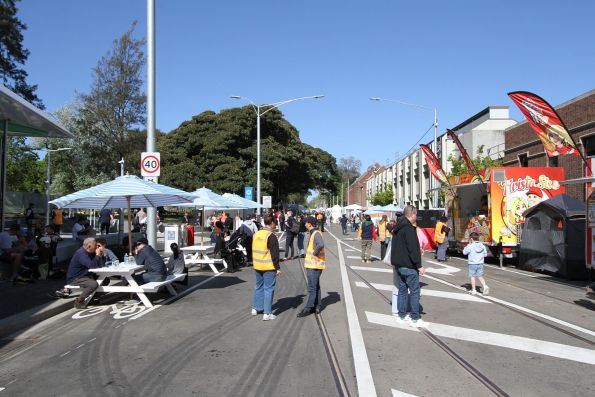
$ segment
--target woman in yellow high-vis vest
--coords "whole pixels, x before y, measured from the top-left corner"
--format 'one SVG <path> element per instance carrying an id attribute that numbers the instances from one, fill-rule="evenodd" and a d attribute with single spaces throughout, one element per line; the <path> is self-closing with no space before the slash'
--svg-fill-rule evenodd
<path id="1" fill-rule="evenodd" d="M 266 227 L 254 233 L 252 244 L 252 251 L 253 267 L 255 271 L 256 280 L 253 297 L 253 301 L 251 313 L 254 317 L 258 314 L 263 313 L 263 321 L 273 320 L 277 317 L 272 313 L 272 304 L 276 282 L 276 276 L 280 274 L 279 255 L 279 243 L 277 238 L 273 231 L 276 227 L 276 219 L 270 215 L 266 215 L 263 220 Z"/>
<path id="2" fill-rule="evenodd" d="M 388 222 L 387 215 L 382 215 L 382 217 L 378 224 L 377 228 L 377 232 L 381 247 L 381 260 L 383 260 L 386 253 L 387 247 L 390 240 L 390 233 L 387 228 Z"/>
<path id="3" fill-rule="evenodd" d="M 446 262 L 446 253 L 448 245 L 447 236 L 449 229 L 447 225 L 448 218 L 442 216 L 436 224 L 434 235 L 434 241 L 437 247 L 436 252 L 436 258 L 438 261 L 442 261 Z"/>
<path id="4" fill-rule="evenodd" d="M 305 226 L 310 235 L 306 252 L 305 263 L 304 265 L 306 269 L 308 286 L 308 299 L 302 311 L 298 313 L 297 317 L 304 317 L 314 313 L 320 313 L 321 305 L 320 278 L 322 272 L 325 268 L 325 253 L 324 242 L 321 231 L 315 229 L 316 223 L 316 218 L 309 216 L 304 219 Z"/>

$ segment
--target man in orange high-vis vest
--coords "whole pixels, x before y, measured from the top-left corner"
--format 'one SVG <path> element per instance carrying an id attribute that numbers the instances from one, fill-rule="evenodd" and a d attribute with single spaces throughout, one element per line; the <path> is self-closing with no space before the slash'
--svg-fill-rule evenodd
<path id="1" fill-rule="evenodd" d="M 313 313 L 320 314 L 321 305 L 320 276 L 325 267 L 325 253 L 324 242 L 321 231 L 315 229 L 316 220 L 313 216 L 309 216 L 304 219 L 305 226 L 310 235 L 306 252 L 305 263 L 304 265 L 306 269 L 308 286 L 308 299 L 302 311 L 298 313 L 297 317 L 304 317 Z"/>
<path id="2" fill-rule="evenodd" d="M 436 252 L 436 258 L 438 261 L 442 261 L 446 262 L 446 253 L 448 246 L 448 242 L 446 237 L 448 233 L 449 229 L 447 225 L 448 218 L 442 216 L 436 224 L 434 236 L 434 241 L 437 247 Z"/>
<path id="3" fill-rule="evenodd" d="M 279 243 L 274 231 L 276 227 L 276 219 L 271 215 L 266 215 L 263 220 L 266 227 L 254 233 L 252 244 L 252 259 L 256 277 L 251 314 L 255 316 L 260 313 L 263 313 L 263 321 L 273 320 L 277 317 L 272 313 L 272 304 L 276 282 L 276 276 L 280 274 L 279 255 Z"/>

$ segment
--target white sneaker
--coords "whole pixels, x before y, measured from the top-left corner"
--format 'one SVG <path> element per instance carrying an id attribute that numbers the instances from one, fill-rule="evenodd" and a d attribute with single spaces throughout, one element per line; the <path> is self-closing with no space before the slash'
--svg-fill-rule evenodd
<path id="1" fill-rule="evenodd" d="M 256 316 L 258 314 L 256 309 L 252 308 L 251 310 L 251 314 L 252 316 Z"/>
<path id="2" fill-rule="evenodd" d="M 482 294 L 485 296 L 489 295 L 489 293 L 490 289 L 488 285 L 485 285 L 483 288 Z"/>
<path id="3" fill-rule="evenodd" d="M 409 324 L 410 324 L 411 327 L 420 328 L 425 328 L 429 326 L 429 323 L 424 321 L 421 318 L 417 320 L 411 320 Z"/>
<path id="4" fill-rule="evenodd" d="M 411 320 L 411 318 L 409 314 L 407 314 L 403 317 L 399 316 L 398 313 L 393 313 L 393 317 L 394 315 L 397 319 L 397 322 L 401 324 L 405 324 L 410 322 Z"/>
<path id="5" fill-rule="evenodd" d="M 267 321 L 276 319 L 276 316 L 273 314 L 264 314 L 263 317 L 263 321 Z"/>
<path id="6" fill-rule="evenodd" d="M 470 291 L 469 289 L 469 294 L 473 295 L 477 295 L 477 291 L 475 289 L 471 289 Z"/>

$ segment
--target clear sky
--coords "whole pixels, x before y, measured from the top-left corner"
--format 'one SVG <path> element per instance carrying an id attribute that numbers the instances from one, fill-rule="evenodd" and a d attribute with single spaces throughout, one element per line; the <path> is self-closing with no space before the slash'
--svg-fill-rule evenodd
<path id="1" fill-rule="evenodd" d="M 595 87 L 594 0 L 509 0 L 487 1 L 444 0 L 410 1 L 300 0 L 232 1 L 156 0 L 157 127 L 167 133 L 197 113 L 243 105 L 229 95 L 246 96 L 261 104 L 297 97 L 324 94 L 326 98 L 292 103 L 281 109 L 289 121 L 298 128 L 302 141 L 330 152 L 337 158 L 353 156 L 361 160 L 364 168 L 376 161 L 382 164 L 394 161 L 397 153 L 404 154 L 433 123 L 433 113 L 392 103 L 369 101 L 370 96 L 398 99 L 438 109 L 439 134 L 490 105 L 510 105 L 513 118 L 521 120 L 522 116 L 505 94 L 512 90 L 534 91 L 555 106 Z M 91 81 L 91 70 L 119 36 L 137 19 L 136 36 L 146 36 L 146 0 L 22 0 L 18 16 L 28 25 L 23 44 L 32 52 L 26 66 L 30 84 L 39 84 L 38 94 L 50 112 L 73 100 L 77 92 L 88 92 Z"/>

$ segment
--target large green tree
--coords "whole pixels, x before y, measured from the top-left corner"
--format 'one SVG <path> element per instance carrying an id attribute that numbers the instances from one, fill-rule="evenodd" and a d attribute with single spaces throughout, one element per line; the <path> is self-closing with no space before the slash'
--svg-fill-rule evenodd
<path id="1" fill-rule="evenodd" d="M 502 160 L 493 159 L 489 156 L 483 156 L 484 149 L 484 145 L 479 145 L 478 147 L 477 154 L 475 158 L 471 159 L 471 161 L 476 170 L 484 170 L 489 168 L 502 166 Z M 456 158 L 450 154 L 447 160 L 451 162 L 451 170 L 449 175 L 457 176 L 460 175 L 473 173 L 473 171 L 468 168 L 466 164 L 462 158 Z"/>
<path id="2" fill-rule="evenodd" d="M 161 137 L 158 144 L 162 159 L 161 182 L 189 191 L 205 186 L 219 192 L 229 192 L 242 194 L 244 186 L 256 186 L 256 130 L 254 110 L 250 107 L 225 109 L 218 113 L 206 111 L 181 124 L 177 129 Z M 304 201 L 310 189 L 335 192 L 336 182 L 339 178 L 334 157 L 324 151 L 301 142 L 298 131 L 285 119 L 280 111 L 276 109 L 265 114 L 261 119 L 261 195 L 272 195 L 275 202 Z"/>
<path id="3" fill-rule="evenodd" d="M 124 158 L 128 166 L 134 164 L 136 170 L 140 161 L 139 144 L 142 139 L 142 132 L 138 129 L 145 123 L 146 97 L 142 91 L 142 76 L 145 59 L 143 49 L 146 40 L 133 37 L 135 22 L 130 29 L 114 42 L 112 47 L 98 62 L 93 71 L 93 82 L 89 93 L 79 95 L 75 120 L 76 142 L 77 147 L 85 156 L 79 160 L 81 176 L 104 175 L 108 180 L 119 174 L 119 159 Z"/>

